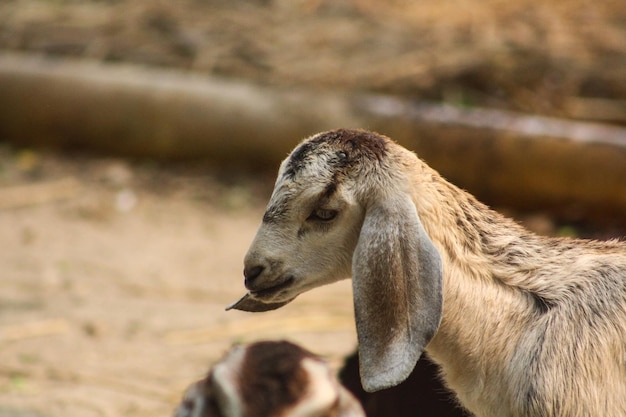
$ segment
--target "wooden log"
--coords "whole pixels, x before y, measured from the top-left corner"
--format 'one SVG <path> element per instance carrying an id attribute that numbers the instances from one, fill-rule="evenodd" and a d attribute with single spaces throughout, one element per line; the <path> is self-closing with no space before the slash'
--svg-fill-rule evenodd
<path id="1" fill-rule="evenodd" d="M 503 205 L 528 210 L 536 209 L 551 210 L 572 220 L 593 217 L 612 223 L 626 224 L 626 129 L 615 126 L 580 122 L 487 109 L 466 109 L 445 105 L 406 102 L 378 97 L 360 101 L 372 115 L 377 114 L 380 118 L 375 121 L 384 131 L 407 147 L 418 150 L 420 156 L 453 182 L 469 190 L 483 200 L 495 205 Z"/>
<path id="2" fill-rule="evenodd" d="M 0 138 L 22 145 L 90 148 L 123 155 L 167 159 L 202 158 L 212 164 L 239 168 L 275 170 L 278 163 L 301 138 L 319 131 L 340 127 L 358 127 L 380 131 L 412 149 L 446 177 L 492 204 L 538 209 L 552 209 L 575 216 L 595 215 L 626 223 L 626 128 L 525 115 L 495 110 L 462 108 L 377 95 L 279 88 L 176 72 L 117 65 L 61 61 L 25 56 L 0 54 Z"/>
<path id="3" fill-rule="evenodd" d="M 20 144 L 88 148 L 130 156 L 173 159 L 204 157 L 215 163 L 240 165 L 255 168 L 266 167 L 283 158 L 288 150 L 303 137 L 319 130 L 345 125 L 356 127 L 363 122 L 350 119 L 349 103 L 332 94 L 312 94 L 302 91 L 274 90 L 245 83 L 175 72 L 118 65 L 103 65 L 91 62 L 70 62 L 11 55 L 0 56 L 0 137 Z"/>

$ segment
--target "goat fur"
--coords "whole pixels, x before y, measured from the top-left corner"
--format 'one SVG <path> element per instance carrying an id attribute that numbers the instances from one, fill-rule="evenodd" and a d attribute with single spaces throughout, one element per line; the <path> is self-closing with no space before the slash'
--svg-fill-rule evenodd
<path id="1" fill-rule="evenodd" d="M 353 395 L 341 385 L 328 366 L 322 359 L 297 345 L 286 341 L 263 341 L 245 345 L 235 346 L 219 361 L 210 370 L 207 377 L 191 385 L 175 411 L 174 417 L 365 417 L 362 407 Z"/>
<path id="2" fill-rule="evenodd" d="M 384 136 L 368 131 L 343 129 L 317 134 L 301 142 L 282 164 L 263 221 L 244 261 L 248 294 L 229 307 L 254 312 L 282 307 L 306 290 L 352 276 L 362 382 L 366 390 L 374 391 L 396 385 L 409 375 L 424 350 L 442 367 L 444 379 L 464 406 L 479 417 L 626 416 L 626 243 L 619 241 L 595 241 L 537 236 L 482 204 L 471 195 L 448 182 L 414 154 Z"/>

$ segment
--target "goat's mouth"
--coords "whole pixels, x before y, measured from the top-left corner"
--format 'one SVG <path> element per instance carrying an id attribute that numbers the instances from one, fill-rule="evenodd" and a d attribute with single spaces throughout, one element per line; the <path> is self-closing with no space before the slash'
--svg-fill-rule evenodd
<path id="1" fill-rule="evenodd" d="M 260 290 L 247 292 L 242 298 L 226 307 L 227 311 L 232 309 L 250 312 L 263 312 L 277 309 L 293 301 L 297 295 L 295 296 L 284 297 L 285 289 L 293 284 L 294 278 L 290 277 L 285 281 L 273 286 Z M 278 301 L 274 301 L 278 298 Z"/>
<path id="2" fill-rule="evenodd" d="M 284 293 L 286 289 L 292 286 L 295 280 L 293 276 L 288 276 L 286 279 L 282 280 L 278 283 L 265 288 L 257 289 L 250 289 L 250 295 L 260 301 L 266 300 L 271 302 L 275 298 L 276 298 Z"/>

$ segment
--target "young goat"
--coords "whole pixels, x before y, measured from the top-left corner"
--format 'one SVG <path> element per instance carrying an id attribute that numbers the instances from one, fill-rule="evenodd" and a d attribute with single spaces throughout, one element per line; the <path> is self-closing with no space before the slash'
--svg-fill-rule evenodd
<path id="1" fill-rule="evenodd" d="M 293 343 L 282 341 L 275 341 L 254 343 L 246 346 L 238 346 L 231 349 L 223 359 L 213 367 L 206 378 L 195 383 L 187 390 L 182 401 L 175 412 L 174 417 L 366 417 L 357 400 L 339 383 L 323 360 Z"/>
<path id="2" fill-rule="evenodd" d="M 413 154 L 382 135 L 361 130 L 338 130 L 315 135 L 297 146 L 280 167 L 276 184 L 262 223 L 245 259 L 245 284 L 249 293 L 229 307 L 247 311 L 264 311 L 285 305 L 306 290 L 352 276 L 362 384 L 368 392 L 393 386 L 407 378 L 424 350 L 442 366 L 444 379 L 463 405 L 480 417 L 585 416 L 626 417 L 626 243 L 617 241 L 600 242 L 537 236 L 478 202 L 474 197 L 451 184 Z"/>

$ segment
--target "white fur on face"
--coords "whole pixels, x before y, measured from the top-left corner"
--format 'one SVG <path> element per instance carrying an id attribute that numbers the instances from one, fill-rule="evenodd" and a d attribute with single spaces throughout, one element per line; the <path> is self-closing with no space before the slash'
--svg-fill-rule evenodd
<path id="1" fill-rule="evenodd" d="M 338 401 L 338 393 L 339 385 L 332 376 L 329 369 L 325 363 L 311 358 L 305 358 L 301 364 L 302 368 L 307 372 L 309 384 L 306 396 L 291 410 L 286 413 L 289 417 L 311 417 L 324 415 L 323 413 L 329 411 L 332 406 Z"/>
<path id="2" fill-rule="evenodd" d="M 224 360 L 223 360 L 214 367 L 212 375 L 213 385 L 215 392 L 216 399 L 224 415 L 231 417 L 243 417 L 243 407 L 241 403 L 241 398 L 238 387 L 238 373 L 242 366 L 246 351 L 244 347 L 234 347 L 228 354 Z"/>
<path id="3" fill-rule="evenodd" d="M 352 257 L 364 211 L 354 196 L 353 190 L 343 184 L 339 184 L 334 194 L 320 202 L 325 187 L 301 185 L 302 191 L 279 203 L 270 200 L 269 207 L 281 205 L 285 207 L 285 213 L 274 221 L 262 223 L 244 261 L 246 266 L 262 265 L 266 268 L 258 281 L 265 281 L 269 286 L 283 282 L 288 278 L 292 278 L 291 285 L 271 294 L 264 294 L 258 298 L 264 302 L 278 302 L 290 300 L 299 294 L 321 285 L 327 284 L 350 277 Z M 337 218 L 324 223 L 307 220 L 316 208 L 337 211 Z"/>

